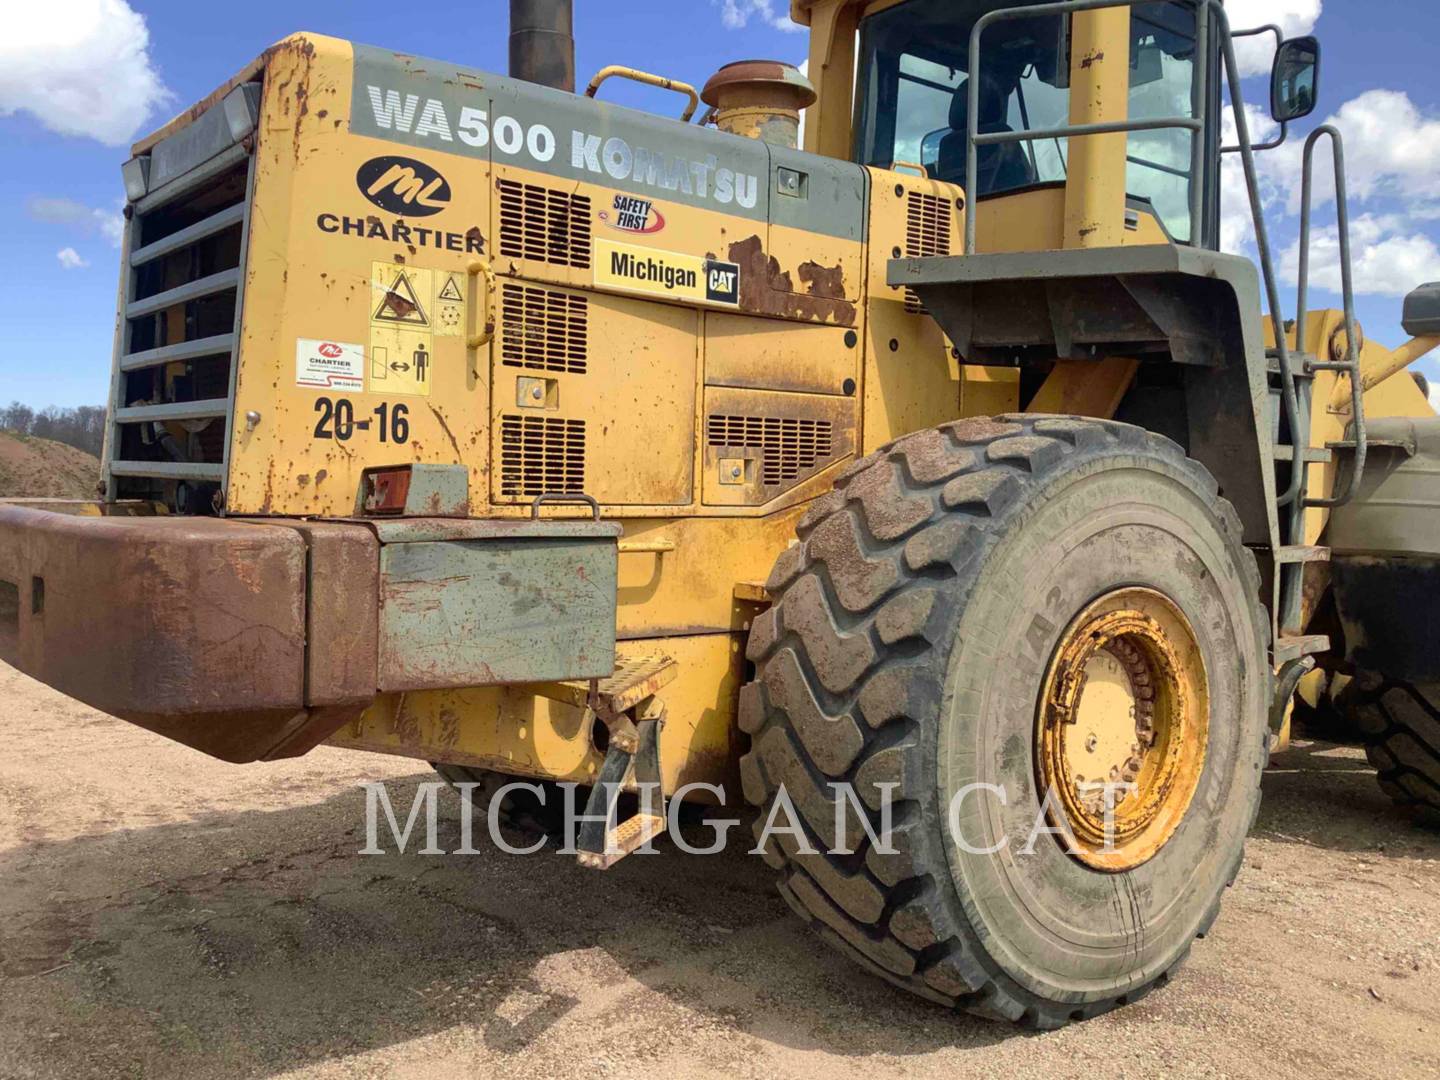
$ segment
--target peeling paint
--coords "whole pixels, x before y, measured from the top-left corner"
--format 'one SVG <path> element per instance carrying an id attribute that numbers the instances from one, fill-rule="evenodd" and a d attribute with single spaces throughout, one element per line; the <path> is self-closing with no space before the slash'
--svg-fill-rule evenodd
<path id="1" fill-rule="evenodd" d="M 777 259 L 767 254 L 760 236 L 732 243 L 729 248 L 729 260 L 741 267 L 740 304 L 742 310 L 757 314 L 853 326 L 857 318 L 856 305 L 824 294 L 837 292 L 843 297 L 845 290 L 841 268 L 826 269 L 810 262 L 800 268 L 800 275 L 810 291 L 806 293 L 795 293 L 790 274 L 782 269 Z"/>

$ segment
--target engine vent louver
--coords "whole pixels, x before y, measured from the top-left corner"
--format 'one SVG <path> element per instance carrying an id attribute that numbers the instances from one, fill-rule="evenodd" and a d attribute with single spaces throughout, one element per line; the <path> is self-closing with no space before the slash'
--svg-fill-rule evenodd
<path id="1" fill-rule="evenodd" d="M 707 441 L 710 446 L 758 450 L 761 454 L 761 485 L 771 487 L 791 482 L 833 455 L 833 427 L 831 421 L 778 417 L 710 415 L 707 422 Z"/>
<path id="2" fill-rule="evenodd" d="M 500 200 L 500 252 L 502 256 L 529 260 L 582 269 L 591 267 L 591 203 L 590 198 L 509 180 L 501 180 L 498 184 Z"/>
<path id="3" fill-rule="evenodd" d="M 533 497 L 548 493 L 583 494 L 585 478 L 586 425 L 584 420 L 512 415 L 501 417 L 501 495 L 507 497 Z"/>
<path id="4" fill-rule="evenodd" d="M 527 369 L 583 375 L 587 369 L 588 333 L 588 301 L 582 296 L 506 283 L 501 289 L 501 357 L 503 365 Z"/>
<path id="5" fill-rule="evenodd" d="M 951 254 L 952 210 L 950 200 L 918 192 L 909 192 L 907 207 L 907 227 L 905 253 L 907 257 L 923 257 L 946 256 Z M 913 290 L 905 289 L 905 309 L 912 313 L 921 313 L 925 310 L 917 294 Z"/>

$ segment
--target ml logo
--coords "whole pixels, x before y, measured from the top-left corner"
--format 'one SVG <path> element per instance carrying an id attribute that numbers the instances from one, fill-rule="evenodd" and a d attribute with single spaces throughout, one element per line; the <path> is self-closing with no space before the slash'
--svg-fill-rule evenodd
<path id="1" fill-rule="evenodd" d="M 372 204 L 396 215 L 423 217 L 439 213 L 450 204 L 452 197 L 450 186 L 440 173 L 426 163 L 413 159 L 395 156 L 383 156 L 366 161 L 357 171 L 356 180 L 359 189 Z"/>

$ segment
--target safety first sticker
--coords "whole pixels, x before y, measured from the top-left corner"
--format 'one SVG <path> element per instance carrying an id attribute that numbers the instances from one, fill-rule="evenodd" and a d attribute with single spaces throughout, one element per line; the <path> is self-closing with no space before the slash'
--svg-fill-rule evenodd
<path id="1" fill-rule="evenodd" d="M 365 347 L 361 344 L 356 344 L 304 338 L 296 340 L 296 384 L 301 387 L 329 390 L 364 391 Z"/>
<path id="2" fill-rule="evenodd" d="M 460 274 L 376 261 L 372 267 L 370 335 L 370 392 L 375 393 L 430 396 L 436 337 L 459 336 L 463 328 L 464 293 Z"/>

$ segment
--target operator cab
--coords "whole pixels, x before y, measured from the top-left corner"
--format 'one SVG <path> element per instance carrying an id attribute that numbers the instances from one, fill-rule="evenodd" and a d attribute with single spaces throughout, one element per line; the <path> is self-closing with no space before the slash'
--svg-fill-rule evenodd
<path id="1" fill-rule="evenodd" d="M 1065 127 L 1070 121 L 1070 16 L 1052 15 L 999 21 L 988 26 L 981 35 L 981 71 L 969 72 L 969 41 L 978 18 L 993 10 L 1020 5 L 989 0 L 913 0 L 868 16 L 861 23 L 855 154 L 860 163 L 883 168 L 923 167 L 930 178 L 962 186 L 972 198 L 985 199 L 1045 186 L 1064 186 L 1070 158 L 1067 138 L 979 145 L 977 177 L 966 177 L 970 79 L 979 79 L 978 133 L 1043 131 Z M 1207 183 L 1206 233 L 1212 247 L 1218 221 L 1218 93 L 1207 109 L 1205 176 L 1193 177 L 1192 134 L 1182 129 L 1131 132 L 1127 157 L 1126 191 L 1131 205 L 1150 209 L 1174 242 L 1191 243 L 1191 185 Z M 1137 5 L 1131 10 L 1129 119 L 1140 120 L 1190 114 L 1197 57 L 1196 8 L 1188 2 L 1156 2 Z M 1208 47 L 1209 86 L 1218 88 L 1218 52 Z"/>

